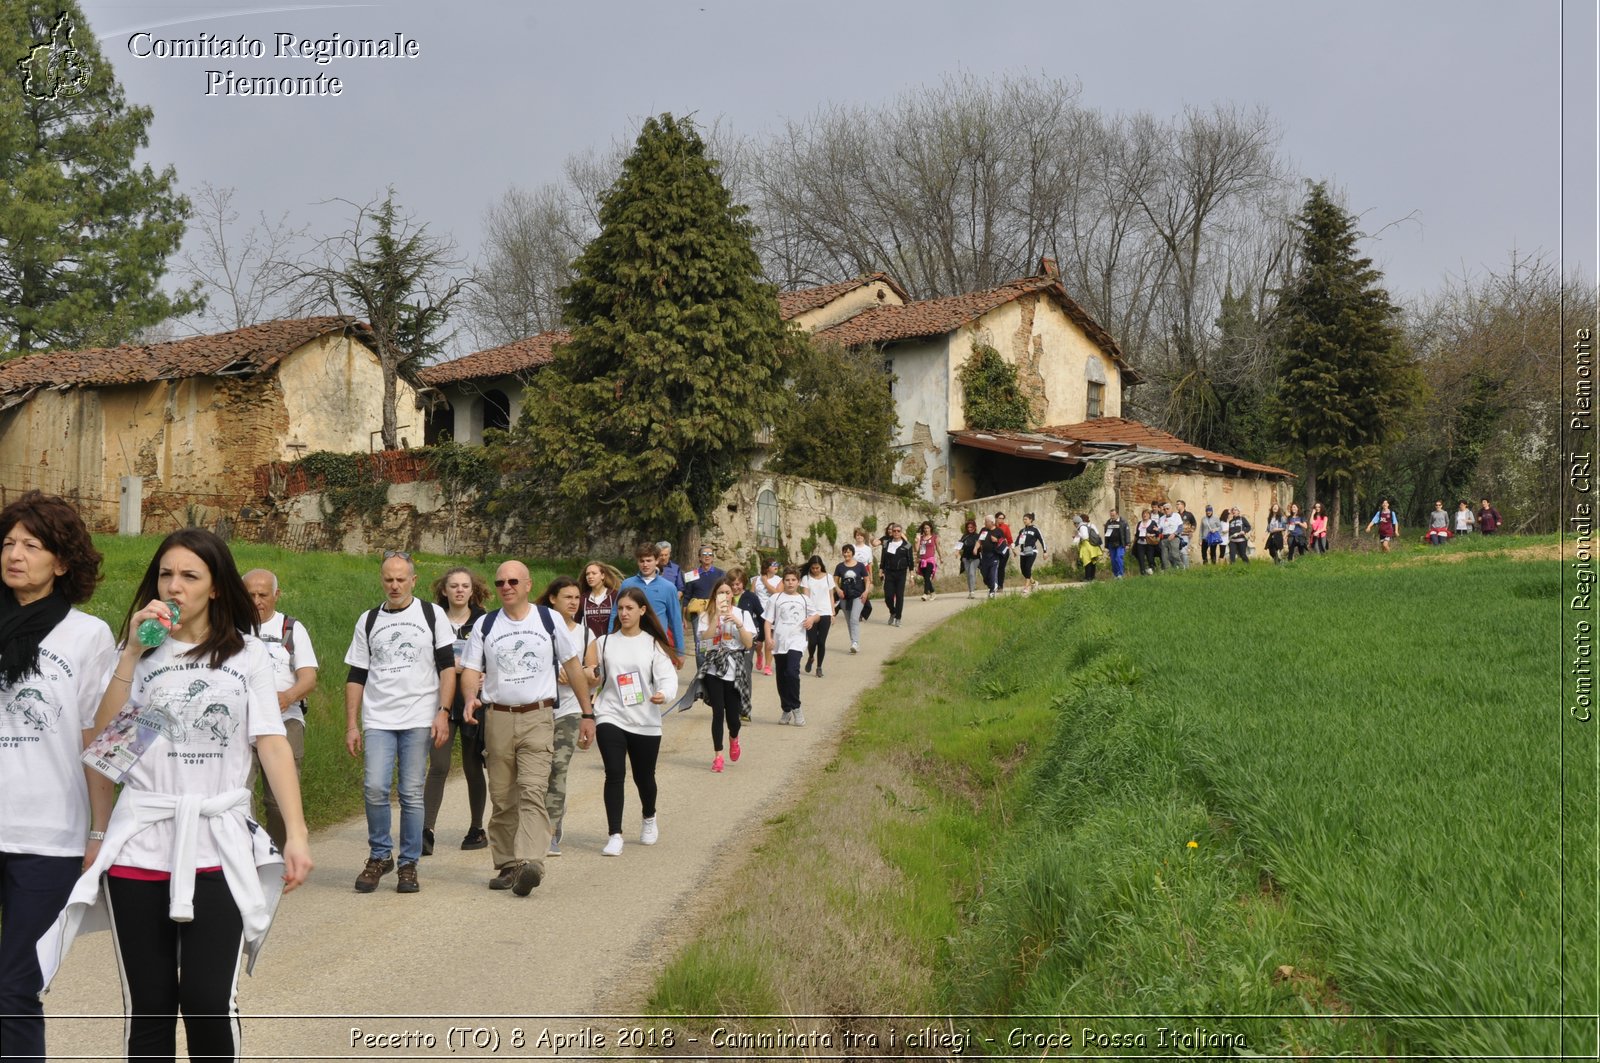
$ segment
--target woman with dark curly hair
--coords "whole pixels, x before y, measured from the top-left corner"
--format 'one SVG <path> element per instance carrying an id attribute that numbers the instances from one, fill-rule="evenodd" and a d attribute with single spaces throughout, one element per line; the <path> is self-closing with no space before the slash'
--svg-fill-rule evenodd
<path id="1" fill-rule="evenodd" d="M 107 739 L 126 730 L 138 731 L 114 772 L 124 784 L 106 825 L 100 849 L 71 892 L 67 906 L 38 947 L 46 986 L 78 931 L 111 927 L 128 1013 L 124 1051 L 129 1058 L 174 1058 L 177 1017 L 182 1014 L 190 1058 L 233 1060 L 240 1050 L 237 974 L 252 965 L 273 919 L 279 894 L 302 883 L 312 867 L 293 756 L 279 710 L 270 656 L 254 633 L 258 615 L 225 542 L 206 529 L 188 528 L 171 534 L 160 544 L 133 598 L 124 627 L 125 640 L 95 719 Z M 252 744 L 283 815 L 286 837 L 281 853 L 251 818 L 250 774 Z M 114 780 L 97 772 L 89 780 L 92 808 L 110 800 Z M 169 630 L 159 644 L 148 649 L 134 635 L 147 620 Z"/>
<path id="2" fill-rule="evenodd" d="M 432 855 L 435 842 L 434 830 L 451 764 L 453 747 L 459 734 L 463 769 L 466 780 L 471 824 L 460 846 L 464 850 L 486 849 L 488 842 L 483 826 L 487 792 L 483 737 L 480 725 L 466 723 L 463 716 L 464 704 L 460 682 L 462 653 L 474 622 L 485 613 L 484 604 L 488 596 L 488 587 L 483 578 L 466 567 L 456 567 L 447 571 L 431 584 L 436 603 L 445 608 L 446 616 L 455 633 L 456 693 L 450 709 L 450 736 L 444 743 L 430 748 L 428 769 L 424 787 L 424 826 L 422 855 Z"/>
<path id="3" fill-rule="evenodd" d="M 31 490 L 0 511 L 0 567 L 4 585 L 0 592 L 0 1040 L 6 1057 L 45 1057 L 43 1009 L 39 999 L 43 979 L 36 951 L 37 941 L 61 911 L 83 867 L 97 855 L 112 804 L 107 799 L 92 806 L 80 757 L 111 672 L 116 652 L 108 625 L 74 607 L 89 600 L 100 576 L 101 559 L 78 512 L 63 499 Z"/>

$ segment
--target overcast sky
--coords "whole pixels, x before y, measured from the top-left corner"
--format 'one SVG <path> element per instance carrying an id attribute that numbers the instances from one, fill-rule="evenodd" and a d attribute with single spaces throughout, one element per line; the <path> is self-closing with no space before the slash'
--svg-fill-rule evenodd
<path id="1" fill-rule="evenodd" d="M 777 4 L 704 0 L 449 4 L 412 0 L 336 5 L 227 4 L 211 0 L 82 0 L 86 16 L 132 101 L 154 107 L 149 160 L 174 166 L 186 190 L 205 182 L 237 188 L 236 207 L 339 230 L 349 212 L 314 205 L 333 197 L 367 202 L 392 183 L 405 206 L 477 259 L 483 210 L 513 184 L 529 188 L 558 179 L 566 156 L 633 136 L 642 117 L 668 110 L 758 136 L 829 103 L 873 106 L 962 70 L 979 77 L 1026 74 L 1075 80 L 1085 106 L 1168 116 L 1217 102 L 1266 107 L 1283 128 L 1282 149 L 1298 173 L 1334 184 L 1374 238 L 1366 246 L 1399 301 L 1437 289 L 1446 276 L 1501 267 L 1513 248 L 1557 256 L 1596 275 L 1596 33 L 1594 0 L 1288 3 L 1277 0 L 1127 2 L 873 4 L 832 0 Z M 412 59 L 273 60 L 274 34 L 322 38 L 336 32 L 348 37 L 408 36 L 421 53 Z M 248 98 L 206 94 L 211 68 L 245 76 L 326 74 L 344 82 L 339 98 Z M 139 58 L 129 41 L 141 29 L 160 39 L 242 35 L 263 41 L 264 59 Z"/>

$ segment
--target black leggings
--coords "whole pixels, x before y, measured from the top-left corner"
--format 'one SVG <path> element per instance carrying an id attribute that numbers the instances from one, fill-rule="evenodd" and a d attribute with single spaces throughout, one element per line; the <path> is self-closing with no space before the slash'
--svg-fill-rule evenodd
<path id="1" fill-rule="evenodd" d="M 820 669 L 824 659 L 826 650 L 826 642 L 831 626 L 832 617 L 826 614 L 818 616 L 813 626 L 806 631 L 807 647 L 806 655 L 808 665 L 814 658 L 816 666 Z"/>
<path id="2" fill-rule="evenodd" d="M 724 719 L 730 737 L 737 739 L 741 726 L 741 713 L 742 700 L 737 683 L 716 676 L 702 675 L 700 679 L 703 691 L 712 711 L 712 735 L 714 752 L 722 752 L 723 745 Z"/>
<path id="3" fill-rule="evenodd" d="M 932 596 L 935 592 L 934 585 L 933 566 L 929 565 L 924 565 L 919 568 L 919 573 L 923 581 L 925 595 Z"/>
<path id="4" fill-rule="evenodd" d="M 1223 544 L 1209 541 L 1202 541 L 1202 558 L 1203 564 L 1218 563 L 1222 561 L 1225 550 Z"/>
<path id="5" fill-rule="evenodd" d="M 197 873 L 195 881 L 193 922 L 175 923 L 169 916 L 170 882 L 105 878 L 127 1014 L 126 1053 L 129 1059 L 174 1060 L 176 1050 L 176 1018 L 182 1012 L 190 1061 L 233 1061 L 238 1055 L 240 1044 L 237 986 L 243 944 L 242 919 L 221 871 Z"/>
<path id="6" fill-rule="evenodd" d="M 478 830 L 483 826 L 486 801 L 486 768 L 476 726 L 462 724 L 452 717 L 449 737 L 443 745 L 435 747 L 430 744 L 429 763 L 424 790 L 425 828 L 434 829 L 443 798 L 454 747 L 458 734 L 460 738 L 463 771 L 466 779 L 472 830 Z"/>
<path id="7" fill-rule="evenodd" d="M 1308 552 L 1305 540 L 1292 536 L 1288 537 L 1288 547 L 1287 554 L 1288 560 L 1292 561 L 1298 554 L 1303 555 Z"/>
<path id="8" fill-rule="evenodd" d="M 633 778 L 642 806 L 642 815 L 648 819 L 656 814 L 657 785 L 655 778 L 655 769 L 661 743 L 661 735 L 638 735 L 608 722 L 597 724 L 596 738 L 605 772 L 603 795 L 608 824 L 608 834 L 621 834 L 627 763 L 631 761 Z"/>

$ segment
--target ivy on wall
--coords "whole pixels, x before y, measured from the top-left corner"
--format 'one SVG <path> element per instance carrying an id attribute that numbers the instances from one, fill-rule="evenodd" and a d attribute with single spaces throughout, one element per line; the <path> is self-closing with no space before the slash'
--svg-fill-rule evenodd
<path id="1" fill-rule="evenodd" d="M 1103 461 L 1095 461 L 1088 464 L 1077 476 L 1060 482 L 1057 487 L 1056 502 L 1061 511 L 1069 517 L 1087 511 L 1090 504 L 1099 494 L 1105 483 L 1107 464 Z"/>
<path id="2" fill-rule="evenodd" d="M 958 371 L 963 391 L 963 408 L 966 424 L 969 429 L 984 431 L 1022 431 L 1028 427 L 1030 407 L 1020 388 L 1017 368 L 1006 361 L 992 345 L 974 344 L 971 356 Z"/>

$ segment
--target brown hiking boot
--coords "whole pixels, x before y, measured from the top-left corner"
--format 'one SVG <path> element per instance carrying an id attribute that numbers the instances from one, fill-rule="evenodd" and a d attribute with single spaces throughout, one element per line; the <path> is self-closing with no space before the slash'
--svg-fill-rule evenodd
<path id="1" fill-rule="evenodd" d="M 421 889 L 418 880 L 417 864 L 413 862 L 400 864 L 398 869 L 396 893 L 417 893 Z"/>
<path id="2" fill-rule="evenodd" d="M 354 887 L 357 892 L 370 893 L 375 890 L 382 876 L 393 870 L 395 866 L 392 856 L 381 860 L 374 857 L 368 859 L 362 871 L 358 876 L 355 882 Z"/>
<path id="3" fill-rule="evenodd" d="M 495 878 L 490 881 L 489 886 L 490 890 L 506 890 L 511 889 L 517 878 L 523 864 L 513 863 L 499 870 Z"/>
<path id="4" fill-rule="evenodd" d="M 539 885 L 543 878 L 542 867 L 534 861 L 523 862 L 517 872 L 512 889 L 515 896 L 527 896 L 531 890 Z"/>

